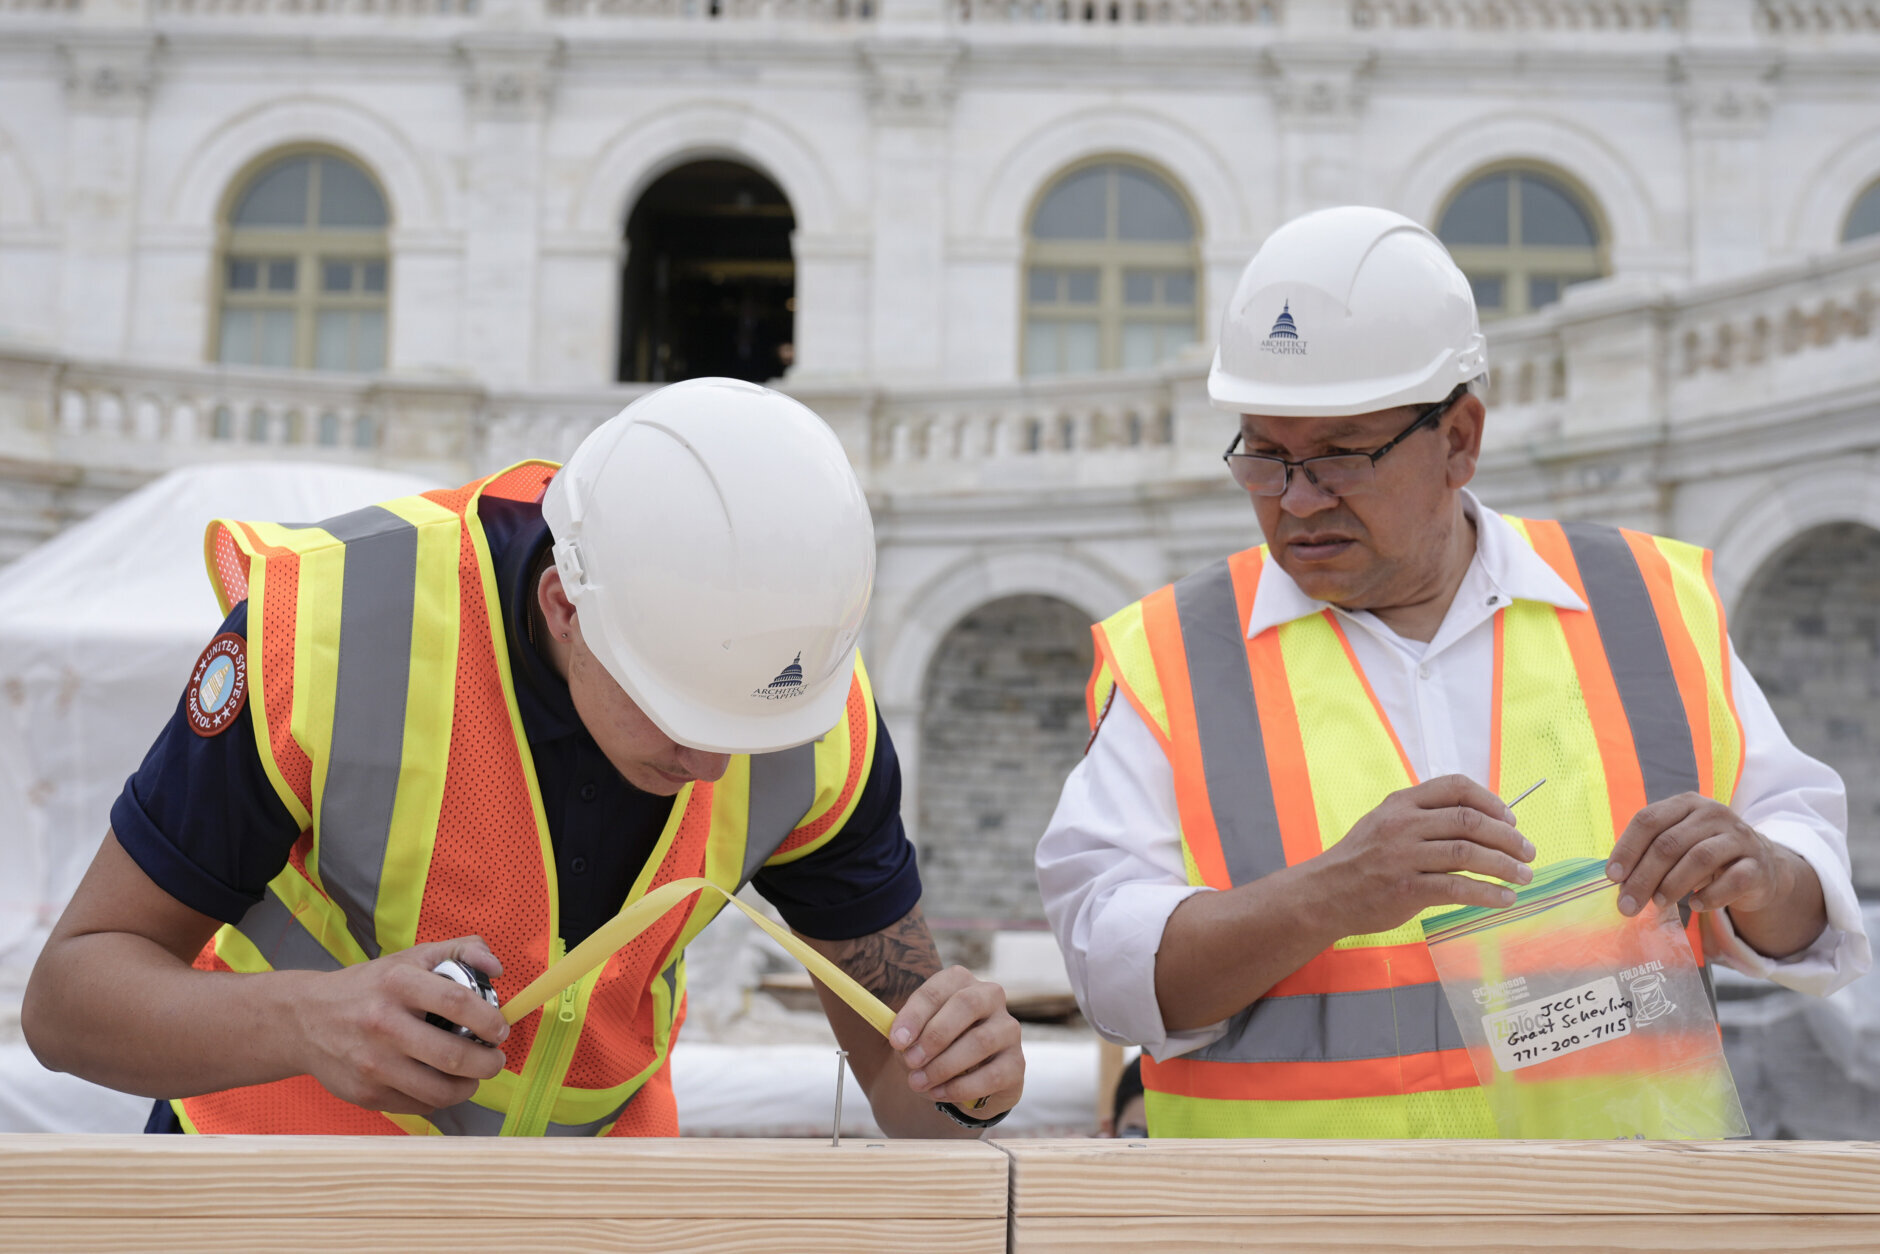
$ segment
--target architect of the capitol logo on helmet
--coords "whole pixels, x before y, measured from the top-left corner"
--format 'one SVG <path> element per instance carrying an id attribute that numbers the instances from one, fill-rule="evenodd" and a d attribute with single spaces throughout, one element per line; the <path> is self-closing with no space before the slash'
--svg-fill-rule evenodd
<path id="1" fill-rule="evenodd" d="M 1300 339 L 1295 321 L 1290 312 L 1290 301 L 1283 302 L 1283 307 L 1268 336 L 1261 344 L 1262 351 L 1270 353 L 1304 355 L 1307 351 L 1307 341 Z"/>

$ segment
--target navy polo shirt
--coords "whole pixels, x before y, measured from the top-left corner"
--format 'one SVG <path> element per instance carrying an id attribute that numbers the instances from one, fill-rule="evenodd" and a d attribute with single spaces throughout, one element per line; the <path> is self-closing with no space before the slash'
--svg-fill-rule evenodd
<path id="1" fill-rule="evenodd" d="M 602 753 L 577 716 L 567 685 L 528 641 L 526 611 L 534 592 L 528 573 L 551 538 L 538 505 L 485 497 L 478 504 L 494 562 L 522 724 L 531 749 L 557 867 L 562 935 L 570 949 L 618 912 L 671 814 L 673 798 L 644 793 L 625 781 Z M 120 844 L 152 880 L 192 910 L 235 924 L 286 864 L 300 831 L 266 776 L 255 742 L 251 709 L 245 706 L 230 729 L 205 739 L 189 727 L 180 698 L 178 708 L 111 809 L 111 824 Z M 881 726 L 869 776 L 848 822 L 821 849 L 785 865 L 760 870 L 752 883 L 797 932 L 822 940 L 845 940 L 881 931 L 908 913 L 920 899 L 920 884 L 914 853 L 900 820 L 900 771 L 886 727 Z M 247 605 L 236 605 L 221 630 L 246 635 Z"/>

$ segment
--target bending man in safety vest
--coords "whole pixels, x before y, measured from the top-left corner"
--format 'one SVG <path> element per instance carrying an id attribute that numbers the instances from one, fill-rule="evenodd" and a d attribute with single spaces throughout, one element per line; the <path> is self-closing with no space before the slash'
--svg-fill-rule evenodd
<path id="1" fill-rule="evenodd" d="M 1845 794 L 1835 773 L 1793 749 L 1729 644 L 1705 551 L 1612 526 L 1501 518 L 1469 494 L 1486 416 L 1471 386 L 1487 369 L 1470 285 L 1434 236 L 1408 219 L 1379 209 L 1339 208 L 1308 215 L 1277 230 L 1246 269 L 1225 315 L 1209 397 L 1239 418 L 1227 465 L 1251 498 L 1265 541 L 1148 596 L 1098 625 L 1090 705 L 1094 736 L 1036 853 L 1043 898 L 1085 1013 L 1107 1037 L 1144 1045 L 1149 1130 L 1154 1136 L 1493 1136 L 1495 1129 L 1421 937 L 1418 916 L 1437 907 L 1506 905 L 1537 866 L 1570 857 L 1609 857 L 1622 912 L 1691 895 L 1704 952 L 1749 973 L 1822 994 L 1853 980 L 1870 962 L 1845 852 Z M 1544 777 L 1548 782 L 1513 814 L 1503 802 Z"/>
<path id="2" fill-rule="evenodd" d="M 854 648 L 872 588 L 875 542 L 866 503 L 837 438 L 812 412 L 782 394 L 728 380 L 699 380 L 653 392 L 592 433 L 564 468 L 529 462 L 458 489 L 423 493 L 310 526 L 220 521 L 208 532 L 211 573 L 229 620 L 199 662 L 177 714 L 113 809 L 113 830 L 47 945 L 26 995 L 23 1025 L 42 1062 L 113 1087 L 161 1098 L 151 1129 L 203 1132 L 677 1135 L 667 1056 L 684 1014 L 684 946 L 725 902 L 716 892 L 695 893 L 557 998 L 515 1023 L 431 967 L 449 957 L 491 974 L 507 998 L 616 913 L 664 883 L 701 876 L 731 893 L 751 881 L 813 946 L 899 1012 L 886 1038 L 823 989 L 824 1006 L 883 1127 L 896 1135 L 973 1136 L 1017 1102 L 1024 1077 L 1018 1030 L 997 987 L 940 965 L 918 906 L 919 876 L 899 818 L 899 769 Z M 470 1029 L 486 1046 L 425 1022 L 430 1014 Z"/>

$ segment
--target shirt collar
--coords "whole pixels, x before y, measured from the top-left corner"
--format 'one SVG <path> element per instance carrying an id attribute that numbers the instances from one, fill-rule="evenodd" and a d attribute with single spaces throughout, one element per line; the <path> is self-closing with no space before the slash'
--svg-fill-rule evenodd
<path id="1" fill-rule="evenodd" d="M 509 506 L 515 516 L 494 520 L 489 497 L 479 502 L 491 546 L 518 707 L 526 738 L 532 743 L 552 741 L 584 730 L 566 683 L 530 639 L 529 608 L 534 600 L 535 588 L 530 576 L 538 556 L 553 540 L 538 510 Z"/>
<path id="2" fill-rule="evenodd" d="M 1509 600 L 1530 600 L 1572 610 L 1586 610 L 1586 605 L 1502 515 L 1484 508 L 1471 491 L 1461 490 L 1464 514 L 1476 523 L 1476 549 L 1466 581 L 1483 581 L 1492 591 Z M 1249 639 L 1272 627 L 1337 607 L 1309 597 L 1275 561 L 1265 561 L 1245 632 Z"/>

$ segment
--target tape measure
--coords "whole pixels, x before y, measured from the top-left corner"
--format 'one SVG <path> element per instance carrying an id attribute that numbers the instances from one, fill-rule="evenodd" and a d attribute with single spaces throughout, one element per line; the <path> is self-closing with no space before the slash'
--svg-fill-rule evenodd
<path id="1" fill-rule="evenodd" d="M 818 979 L 885 1037 L 894 1021 L 895 1012 L 847 973 L 801 939 L 714 882 L 696 877 L 673 881 L 655 888 L 594 932 L 502 1007 L 505 1019 L 512 1025 L 575 983 L 666 915 L 670 910 L 697 892 L 713 892 L 741 910 Z"/>

